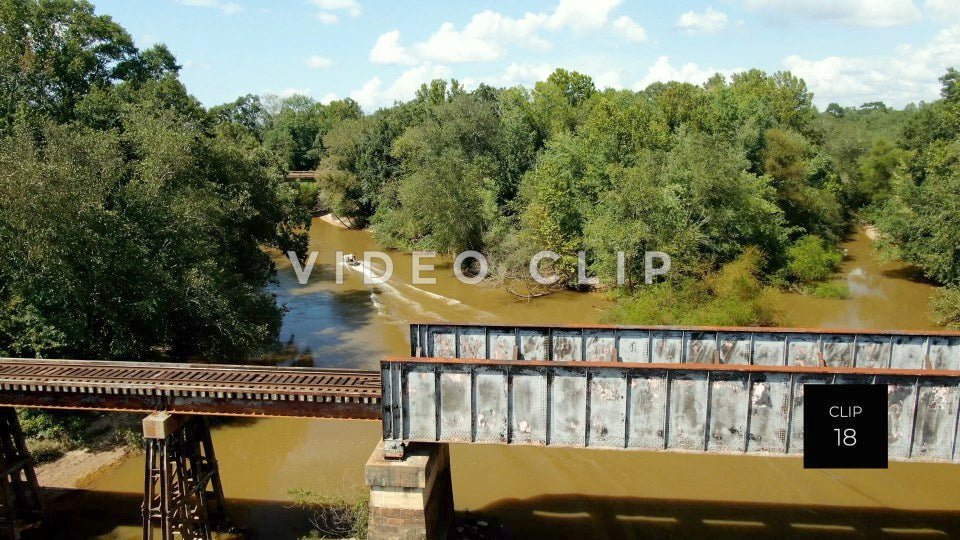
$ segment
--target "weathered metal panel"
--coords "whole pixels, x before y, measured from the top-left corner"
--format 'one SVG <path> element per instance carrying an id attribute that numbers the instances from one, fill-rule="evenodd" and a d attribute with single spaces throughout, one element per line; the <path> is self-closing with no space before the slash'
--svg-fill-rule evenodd
<path id="1" fill-rule="evenodd" d="M 790 421 L 791 429 L 789 445 L 788 449 L 790 453 L 797 454 L 802 453 L 803 447 L 803 397 L 805 384 L 830 384 L 832 377 L 828 375 L 818 375 L 802 374 L 794 376 L 793 380 L 791 416 Z"/>
<path id="2" fill-rule="evenodd" d="M 720 343 L 720 359 L 722 363 L 727 364 L 743 365 L 750 364 L 752 344 L 751 336 L 746 336 L 742 334 L 730 333 L 720 333 L 719 337 Z"/>
<path id="3" fill-rule="evenodd" d="M 490 334 L 490 358 L 497 360 L 510 360 L 514 358 L 514 354 L 516 347 L 516 336 L 514 332 L 496 331 L 491 329 Z"/>
<path id="4" fill-rule="evenodd" d="M 857 341 L 856 352 L 856 367 L 874 368 L 884 368 L 888 367 L 890 356 L 890 350 L 891 338 L 888 336 L 877 336 L 864 335 L 855 337 Z"/>
<path id="5" fill-rule="evenodd" d="M 960 459 L 957 447 L 960 397 L 960 335 L 945 334 L 720 328 L 613 327 L 492 327 L 447 324 L 411 326 L 411 350 L 419 353 L 426 343 L 426 354 L 445 353 L 464 357 L 484 355 L 505 363 L 498 366 L 471 364 L 473 379 L 465 372 L 440 376 L 422 367 L 391 370 L 384 383 L 404 389 L 382 391 L 392 405 L 384 408 L 385 436 L 414 440 L 465 440 L 548 445 L 725 452 L 755 452 L 796 455 L 803 451 L 803 385 L 810 384 L 875 383 L 888 385 L 889 456 L 893 459 L 936 461 Z M 546 360 L 564 362 L 588 361 L 594 364 L 552 366 Z M 443 371 L 446 362 L 436 359 L 434 367 Z M 460 391 L 472 387 L 472 397 Z M 426 403 L 432 394 L 437 404 Z"/>
<path id="6" fill-rule="evenodd" d="M 706 363 L 843 367 L 949 370 L 960 370 L 960 336 L 940 334 L 898 334 L 883 332 L 874 333 L 761 329 L 668 328 L 662 327 L 523 327 L 461 325 L 444 323 L 411 325 L 411 351 L 426 356 L 467 358 L 478 355 L 482 349 L 486 357 L 502 360 L 523 359 L 527 360 L 652 362 L 661 363 Z M 482 347 L 478 340 L 482 337 L 489 342 Z"/>
<path id="7" fill-rule="evenodd" d="M 649 336 L 649 332 L 643 331 L 631 331 L 625 330 L 620 332 L 619 343 L 619 356 L 621 361 L 632 363 L 646 363 L 650 362 L 649 351 L 650 345 Z"/>
<path id="8" fill-rule="evenodd" d="M 453 327 L 447 327 L 430 327 L 430 343 L 427 355 L 433 357 L 456 357 L 456 337 L 454 333 Z"/>
<path id="9" fill-rule="evenodd" d="M 548 353 L 546 332 L 542 330 L 532 330 L 522 329 L 519 331 L 520 341 L 520 354 L 522 359 L 527 360 L 546 360 L 549 358 Z"/>
<path id="10" fill-rule="evenodd" d="M 543 372 L 533 369 L 517 369 L 512 372 L 511 383 L 510 403 L 511 415 L 511 442 L 522 444 L 534 444 L 545 445 L 547 441 L 546 432 L 547 427 L 546 422 L 547 378 Z"/>
<path id="11" fill-rule="evenodd" d="M 754 373 L 751 382 L 749 436 L 747 451 L 785 453 L 789 434 L 789 423 L 791 400 L 791 376 L 787 374 L 775 373 L 770 374 Z"/>
<path id="12" fill-rule="evenodd" d="M 471 375 L 469 371 L 461 368 L 461 371 L 449 371 L 445 370 L 440 373 L 440 430 L 439 439 L 455 441 L 471 441 L 471 424 L 473 416 L 472 401 Z"/>
<path id="13" fill-rule="evenodd" d="M 628 447 L 643 449 L 663 449 L 665 445 L 667 390 L 666 371 L 645 370 L 632 373 L 629 379 L 630 397 Z"/>
<path id="14" fill-rule="evenodd" d="M 769 333 L 756 333 L 753 337 L 753 365 L 765 365 L 776 366 L 785 365 L 785 356 L 784 358 L 785 346 L 784 337 L 780 335 Z"/>
<path id="15" fill-rule="evenodd" d="M 586 412 L 587 378 L 584 371 L 570 369 L 559 369 L 554 371 L 551 390 L 551 435 L 550 440 L 551 444 L 574 446 L 584 446 L 586 439 Z"/>
<path id="16" fill-rule="evenodd" d="M 927 343 L 927 338 L 919 337 L 898 336 L 893 338 L 893 351 L 889 367 L 896 369 L 919 369 L 923 368 L 923 361 L 926 355 Z"/>
<path id="17" fill-rule="evenodd" d="M 710 332 L 686 332 L 684 341 L 685 343 L 685 362 L 690 363 L 710 364 L 715 362 L 715 354 L 717 351 L 717 337 L 716 333 Z"/>
<path id="18" fill-rule="evenodd" d="M 788 336 L 788 358 L 787 365 L 796 366 L 820 366 L 820 336 L 816 334 L 796 334 Z"/>
<path id="19" fill-rule="evenodd" d="M 656 363 L 680 363 L 682 360 L 683 344 L 682 331 L 661 330 L 663 331 L 651 331 L 650 335 L 651 343 L 651 362 Z"/>
<path id="20" fill-rule="evenodd" d="M 825 365 L 829 367 L 853 367 L 853 358 L 855 349 L 853 339 L 845 335 L 824 335 L 821 340 L 823 356 Z"/>
<path id="21" fill-rule="evenodd" d="M 475 368 L 475 385 L 474 389 L 476 414 L 475 421 L 475 440 L 479 442 L 489 442 L 506 443 L 508 430 L 508 383 L 506 369 L 484 366 Z"/>
<path id="22" fill-rule="evenodd" d="M 483 359 L 487 357 L 486 346 L 486 330 L 482 327 L 465 327 L 460 330 L 459 337 L 459 352 L 458 357 L 463 358 Z"/>
<path id="23" fill-rule="evenodd" d="M 956 381 L 948 383 L 922 382 L 918 387 L 916 418 L 914 428 L 912 455 L 923 459 L 950 460 L 952 456 L 955 433 L 959 392 Z"/>
<path id="24" fill-rule="evenodd" d="M 610 330 L 595 330 L 589 329 L 584 332 L 586 339 L 586 361 L 614 362 L 618 360 L 618 356 L 615 352 L 616 348 L 616 340 L 614 331 Z"/>
<path id="25" fill-rule="evenodd" d="M 711 376 L 710 384 L 709 433 L 707 445 L 707 450 L 727 452 L 744 450 L 746 442 L 747 422 L 750 401 L 748 397 L 749 387 L 749 374 L 713 372 Z"/>
<path id="26" fill-rule="evenodd" d="M 411 439 L 422 440 L 436 440 L 436 395 L 434 365 L 426 364 L 421 365 L 411 365 L 406 375 L 406 393 L 403 400 L 404 418 L 404 429 Z"/>
<path id="27" fill-rule="evenodd" d="M 707 391 L 708 385 L 706 372 L 677 372 L 672 373 L 670 384 L 670 394 L 669 413 L 667 421 L 668 429 L 668 448 L 684 450 L 703 450 L 705 442 L 705 425 L 708 401 Z"/>
<path id="28" fill-rule="evenodd" d="M 582 361 L 583 339 L 580 330 L 556 330 L 553 332 L 552 355 L 552 359 L 558 361 Z"/>
<path id="29" fill-rule="evenodd" d="M 590 404 L 589 409 L 590 413 L 589 446 L 618 448 L 624 447 L 625 437 L 627 379 L 624 371 L 608 369 L 591 372 L 589 388 Z"/>
<path id="30" fill-rule="evenodd" d="M 888 392 L 888 456 L 893 459 L 904 459 L 910 456 L 913 433 L 914 412 L 916 403 L 915 378 L 887 377 L 876 380 L 881 384 L 887 384 Z"/>
<path id="31" fill-rule="evenodd" d="M 398 380 L 394 383 L 395 371 L 398 366 L 395 364 L 381 364 L 381 380 L 391 381 L 387 384 L 381 384 L 382 408 L 382 417 L 383 437 L 385 440 L 390 439 L 396 439 L 402 437 L 402 427 L 399 425 L 401 410 L 396 394 L 395 388 L 399 388 Z"/>
<path id="32" fill-rule="evenodd" d="M 725 367 L 713 365 L 668 366 L 661 368 L 647 364 L 512 361 L 499 364 L 479 363 L 468 360 L 406 359 L 385 362 L 382 381 L 391 414 L 384 417 L 384 436 L 390 440 L 467 441 L 600 448 L 657 449 L 741 453 L 800 454 L 803 450 L 803 405 L 805 384 L 884 384 L 888 386 L 889 454 L 892 460 L 955 461 L 960 402 L 960 377 L 943 372 L 922 376 L 922 370 L 900 374 L 892 370 L 859 372 L 847 367 L 830 374 L 819 367 Z"/>
<path id="33" fill-rule="evenodd" d="M 933 337 L 931 341 L 929 356 L 929 368 L 936 370 L 960 370 L 960 339 L 954 338 Z"/>

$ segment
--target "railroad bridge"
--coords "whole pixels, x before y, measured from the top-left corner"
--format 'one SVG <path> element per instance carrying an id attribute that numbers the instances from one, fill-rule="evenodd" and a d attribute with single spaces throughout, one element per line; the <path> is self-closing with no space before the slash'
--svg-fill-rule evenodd
<path id="1" fill-rule="evenodd" d="M 410 356 L 385 358 L 377 371 L 310 368 L 19 359 L 0 359 L 0 514 L 5 532 L 16 539 L 20 525 L 43 514 L 43 500 L 13 407 L 142 412 L 145 443 L 143 538 L 183 539 L 210 538 L 213 524 L 223 518 L 224 496 L 206 415 L 382 420 L 384 440 L 367 462 L 366 479 L 371 489 L 371 538 L 444 537 L 453 514 L 447 442 L 795 456 L 803 453 L 803 385 L 852 383 L 885 384 L 888 390 L 888 455 L 892 460 L 960 463 L 960 333 L 855 331 L 763 328 L 563 326 L 490 326 L 442 323 L 410 325 Z"/>

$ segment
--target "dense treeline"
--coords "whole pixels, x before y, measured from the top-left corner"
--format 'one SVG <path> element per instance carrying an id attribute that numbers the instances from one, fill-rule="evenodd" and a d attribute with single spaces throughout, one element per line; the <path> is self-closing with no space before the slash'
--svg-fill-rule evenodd
<path id="1" fill-rule="evenodd" d="M 363 116 L 350 100 L 321 105 L 300 96 L 268 104 L 250 96 L 212 109 L 225 125 L 245 128 L 266 147 L 283 155 L 288 167 L 317 168 L 321 205 L 358 226 L 371 225 L 378 240 L 389 247 L 427 249 L 448 253 L 474 248 L 488 254 L 499 280 L 522 282 L 531 254 L 550 249 L 562 255 L 553 269 L 562 285 L 575 286 L 577 251 L 586 251 L 590 272 L 609 283 L 616 282 L 616 251 L 627 253 L 625 297 L 613 318 L 635 322 L 689 322 L 750 324 L 776 322 L 766 285 L 843 295 L 836 287 L 813 287 L 830 278 L 842 259 L 836 246 L 856 218 L 879 222 L 889 246 L 903 246 L 900 255 L 923 266 L 933 280 L 951 282 L 918 254 L 908 253 L 906 232 L 896 233 L 892 216 L 902 213 L 904 180 L 927 174 L 932 158 L 930 132 L 955 139 L 945 120 L 949 90 L 940 102 L 894 110 L 877 101 L 847 108 L 834 104 L 818 113 L 803 81 L 783 71 L 771 75 L 755 69 L 726 78 L 718 74 L 701 86 L 683 83 L 656 83 L 640 92 L 597 89 L 586 75 L 559 69 L 531 89 L 480 87 L 473 91 L 439 80 L 423 85 L 414 99 Z M 643 253 L 651 249 L 671 254 L 674 265 L 667 282 L 651 289 L 643 284 Z M 667 301 L 692 307 L 671 316 L 656 308 Z M 930 226 L 948 241 L 954 229 L 937 220 Z M 726 264 L 726 282 L 747 284 L 742 287 L 717 287 Z M 717 304 L 747 306 L 742 310 L 708 308 Z"/>
<path id="2" fill-rule="evenodd" d="M 917 264 L 928 278 L 947 287 L 933 300 L 934 315 L 940 324 L 960 327 L 960 72 L 951 68 L 942 78 L 941 99 L 920 109 L 905 125 L 899 138 L 899 147 L 904 156 L 902 166 L 886 189 L 883 203 L 871 213 L 881 231 L 880 244 L 890 255 Z"/>
<path id="3" fill-rule="evenodd" d="M 0 237 L 0 354 L 15 356 L 65 356 L 95 358 L 241 358 L 275 341 L 282 313 L 273 296 L 263 290 L 275 271 L 262 245 L 304 251 L 306 214 L 295 205 L 296 190 L 283 181 L 284 162 L 243 131 L 231 130 L 190 96 L 178 79 L 179 66 L 164 45 L 138 51 L 128 34 L 108 17 L 96 15 L 87 2 L 57 0 L 7 0 L 0 5 Z"/>

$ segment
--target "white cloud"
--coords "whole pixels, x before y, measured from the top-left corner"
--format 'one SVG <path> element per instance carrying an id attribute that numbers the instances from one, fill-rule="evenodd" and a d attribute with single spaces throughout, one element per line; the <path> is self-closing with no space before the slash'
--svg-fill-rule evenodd
<path id="1" fill-rule="evenodd" d="M 635 90 L 642 90 L 654 82 L 662 82 L 675 81 L 696 84 L 703 84 L 712 76 L 717 73 L 728 75 L 741 70 L 737 69 L 729 70 L 719 70 L 712 67 L 702 68 L 697 63 L 689 63 L 676 67 L 671 64 L 667 56 L 660 56 L 654 64 L 648 68 L 647 74 L 633 86 Z"/>
<path id="2" fill-rule="evenodd" d="M 315 14 L 315 18 L 323 24 L 328 25 L 336 24 L 339 20 L 338 16 L 332 12 L 321 11 Z"/>
<path id="3" fill-rule="evenodd" d="M 318 101 L 321 103 L 325 105 L 326 105 L 333 101 L 337 101 L 339 99 L 336 93 L 329 93 L 325 95 Z"/>
<path id="4" fill-rule="evenodd" d="M 357 17 L 362 14 L 362 9 L 357 0 L 308 0 L 308 3 L 318 7 L 327 12 L 336 11 L 343 11 L 352 17 Z"/>
<path id="5" fill-rule="evenodd" d="M 485 62 L 495 60 L 501 56 L 501 47 L 495 42 L 486 40 L 481 37 L 470 35 L 466 32 L 457 31 L 452 23 L 446 22 L 425 42 L 416 44 L 412 47 L 419 59 L 426 60 L 434 60 L 454 63 L 473 62 Z"/>
<path id="6" fill-rule="evenodd" d="M 609 88 L 616 89 L 623 89 L 624 87 L 622 80 L 621 72 L 618 70 L 611 70 L 599 74 L 593 77 L 596 87 L 600 89 L 605 89 Z"/>
<path id="7" fill-rule="evenodd" d="M 243 6 L 240 5 L 233 2 L 217 0 L 180 0 L 180 3 L 184 5 L 196 7 L 215 8 L 227 15 L 231 15 L 244 10 Z"/>
<path id="8" fill-rule="evenodd" d="M 351 92 L 350 97 L 356 101 L 368 112 L 380 107 L 391 105 L 395 101 L 404 101 L 413 98 L 421 85 L 434 79 L 447 79 L 453 74 L 447 66 L 426 64 L 405 70 L 389 87 L 384 87 L 380 78 L 376 76 L 367 81 L 358 89 Z"/>
<path id="9" fill-rule="evenodd" d="M 956 21 L 960 20 L 960 0 L 927 0 L 924 4 L 924 8 L 933 18 L 944 21 Z"/>
<path id="10" fill-rule="evenodd" d="M 677 27 L 692 33 L 698 33 L 711 34 L 716 33 L 723 29 L 728 24 L 728 18 L 726 14 L 708 7 L 703 13 L 698 13 L 693 11 L 689 11 L 681 15 L 677 20 Z"/>
<path id="11" fill-rule="evenodd" d="M 370 53 L 370 60 L 376 63 L 415 64 L 427 62 L 455 63 L 488 62 L 505 57 L 508 46 L 517 45 L 536 50 L 547 50 L 551 43 L 539 34 L 545 30 L 556 31 L 570 29 L 576 31 L 595 30 L 607 27 L 611 11 L 620 4 L 622 0 L 560 0 L 552 13 L 525 13 L 521 18 L 512 18 L 490 10 L 484 10 L 473 15 L 469 22 L 460 29 L 453 22 L 445 22 L 425 40 L 407 46 L 401 45 L 399 32 L 395 30 L 379 36 Z M 621 16 L 611 24 L 611 30 L 629 41 L 640 42 L 647 40 L 646 33 L 642 26 L 626 16 Z"/>
<path id="12" fill-rule="evenodd" d="M 279 90 L 270 89 L 269 88 L 260 93 L 265 96 L 276 96 L 280 98 L 287 98 L 296 95 L 309 96 L 312 94 L 312 90 L 308 88 L 289 87 Z"/>
<path id="13" fill-rule="evenodd" d="M 378 38 L 370 52 L 369 56 L 369 60 L 374 63 L 387 64 L 410 64 L 416 61 L 399 42 L 399 30 L 394 30 L 381 34 Z"/>
<path id="14" fill-rule="evenodd" d="M 380 100 L 382 83 L 379 77 L 374 76 L 363 84 L 359 89 L 355 90 L 350 93 L 350 98 L 360 104 L 360 106 L 370 112 L 376 107 L 381 105 Z"/>
<path id="15" fill-rule="evenodd" d="M 647 41 L 647 35 L 645 29 L 640 25 L 627 16 L 621 16 L 614 21 L 612 25 L 615 32 L 628 41 L 639 43 Z"/>
<path id="16" fill-rule="evenodd" d="M 783 62 L 784 67 L 805 80 L 808 86 L 814 92 L 817 105 L 822 107 L 831 102 L 837 102 L 847 105 L 858 105 L 866 101 L 881 100 L 892 106 L 902 106 L 908 103 L 923 100 L 932 100 L 938 98 L 940 85 L 938 79 L 945 72 L 947 67 L 960 64 L 960 24 L 940 30 L 928 43 L 921 46 L 905 45 L 896 48 L 891 55 L 883 57 L 854 57 L 832 56 L 819 59 L 806 59 L 795 55 L 787 57 Z"/>
<path id="17" fill-rule="evenodd" d="M 831 0 L 744 0 L 745 6 L 750 9 L 771 11 L 776 16 L 799 15 L 815 19 L 829 20 L 852 26 L 883 27 L 900 26 L 917 22 L 922 19 L 921 12 L 912 0 L 845 0 L 841 1 Z"/>
<path id="18" fill-rule="evenodd" d="M 399 43 L 399 31 L 388 32 L 379 36 L 370 54 L 371 61 L 378 63 L 408 64 L 422 62 L 440 62 L 453 63 L 486 62 L 498 59 L 506 53 L 505 44 L 520 43 L 530 48 L 543 50 L 549 47 L 549 42 L 536 35 L 547 19 L 547 15 L 527 13 L 521 18 L 512 18 L 487 10 L 474 15 L 462 31 L 449 22 L 445 22 L 427 40 L 405 47 Z"/>
<path id="19" fill-rule="evenodd" d="M 514 62 L 505 68 L 504 71 L 495 75 L 476 78 L 465 78 L 462 82 L 465 88 L 476 88 L 480 83 L 484 83 L 497 87 L 532 86 L 535 82 L 544 80 L 554 71 L 555 66 L 548 64 L 536 64 L 518 63 Z"/>
<path id="20" fill-rule="evenodd" d="M 558 5 L 548 22 L 549 28 L 558 29 L 567 27 L 577 30 L 595 29 L 604 26 L 607 22 L 611 11 L 620 4 L 622 0 L 560 0 Z"/>
<path id="21" fill-rule="evenodd" d="M 333 65 L 333 61 L 329 57 L 318 56 L 314 55 L 306 59 L 306 64 L 310 67 L 316 69 L 328 68 Z"/>

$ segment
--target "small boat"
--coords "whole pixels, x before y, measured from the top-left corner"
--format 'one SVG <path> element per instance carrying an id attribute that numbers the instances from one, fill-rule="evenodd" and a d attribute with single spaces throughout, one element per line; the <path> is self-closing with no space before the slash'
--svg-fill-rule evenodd
<path id="1" fill-rule="evenodd" d="M 352 266 L 359 266 L 360 264 L 356 257 L 352 252 L 348 254 L 344 255 L 343 259 L 345 264 Z"/>

